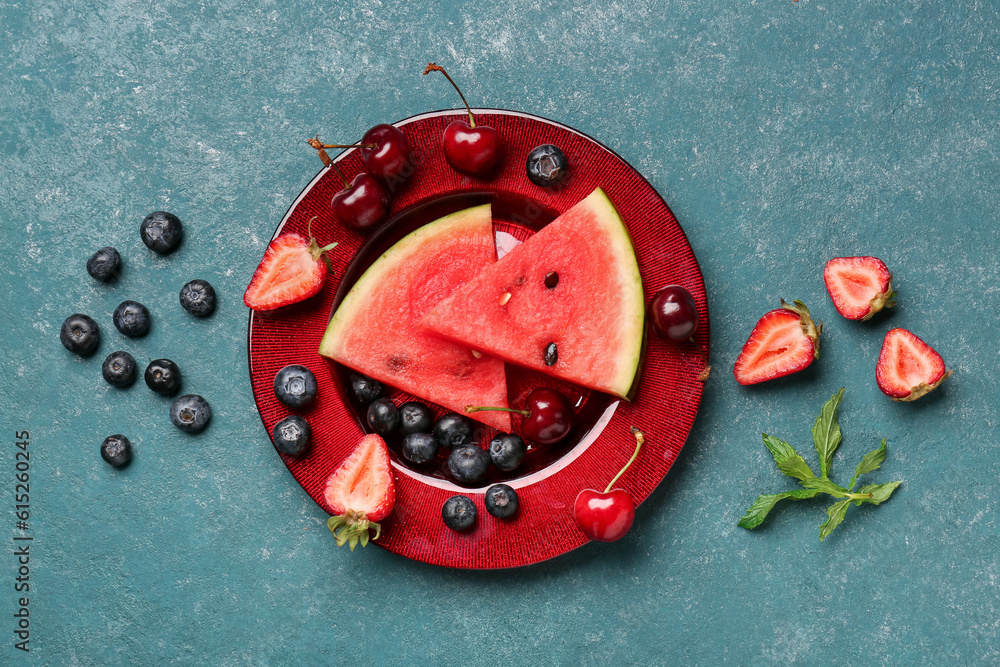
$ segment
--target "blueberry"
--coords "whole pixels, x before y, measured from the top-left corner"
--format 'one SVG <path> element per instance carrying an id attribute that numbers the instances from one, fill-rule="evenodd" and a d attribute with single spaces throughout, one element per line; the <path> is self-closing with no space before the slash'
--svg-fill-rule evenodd
<path id="1" fill-rule="evenodd" d="M 206 427 L 212 416 L 212 410 L 207 401 L 201 395 L 190 394 L 179 397 L 172 402 L 169 413 L 171 422 L 181 430 L 190 433 L 198 433 Z"/>
<path id="2" fill-rule="evenodd" d="M 382 398 L 373 402 L 369 407 L 367 413 L 367 421 L 370 428 L 376 433 L 383 436 L 387 435 L 396 429 L 399 424 L 400 419 L 398 410 L 391 400 L 386 398 Z"/>
<path id="3" fill-rule="evenodd" d="M 93 353 L 99 345 L 100 339 L 100 332 L 97 323 L 89 316 L 82 314 L 73 314 L 63 322 L 60 332 L 60 339 L 63 345 L 70 351 L 83 356 L 87 356 Z"/>
<path id="4" fill-rule="evenodd" d="M 402 404 L 399 408 L 400 416 L 400 430 L 405 434 L 425 433 L 430 433 L 433 423 L 433 415 L 430 409 L 425 404 L 414 401 Z"/>
<path id="5" fill-rule="evenodd" d="M 519 503 L 517 494 L 513 488 L 505 484 L 497 484 L 488 488 L 485 495 L 484 502 L 487 510 L 492 516 L 503 519 L 511 517 L 517 512 Z"/>
<path id="6" fill-rule="evenodd" d="M 564 153 L 556 146 L 549 144 L 544 144 L 537 147 L 530 152 L 527 159 L 527 174 L 532 183 L 542 187 L 554 187 L 560 184 L 568 174 L 568 161 Z"/>
<path id="7" fill-rule="evenodd" d="M 490 443 L 488 449 L 493 465 L 502 471 L 508 472 L 517 468 L 525 457 L 527 449 L 524 440 L 518 435 L 501 433 L 494 437 Z"/>
<path id="8" fill-rule="evenodd" d="M 476 507 L 472 500 L 463 496 L 455 495 L 446 500 L 442 508 L 442 518 L 446 526 L 455 531 L 464 531 L 470 529 L 475 522 L 477 511 Z"/>
<path id="9" fill-rule="evenodd" d="M 456 413 L 451 413 L 441 417 L 434 425 L 433 434 L 438 441 L 440 447 L 449 450 L 456 446 L 472 443 L 473 437 L 473 428 L 471 420 Z"/>
<path id="10" fill-rule="evenodd" d="M 202 318 L 207 317 L 214 312 L 216 305 L 216 293 L 211 284 L 201 279 L 195 279 L 185 284 L 181 290 L 179 296 L 180 302 L 183 308 L 196 317 Z"/>
<path id="11" fill-rule="evenodd" d="M 383 395 L 383 386 L 378 381 L 359 374 L 351 374 L 350 379 L 352 389 L 355 395 L 361 403 L 368 405 Z"/>
<path id="12" fill-rule="evenodd" d="M 104 379 L 110 384 L 117 387 L 126 387 L 131 385 L 135 381 L 137 370 L 137 366 L 134 357 L 126 351 L 116 351 L 107 356 L 102 365 L 102 374 Z"/>
<path id="13" fill-rule="evenodd" d="M 168 254 L 180 243 L 183 233 L 181 221 L 174 215 L 168 212 L 157 211 L 148 215 L 141 224 L 140 232 L 143 243 L 150 249 L 159 254 Z"/>
<path id="14" fill-rule="evenodd" d="M 294 457 L 300 457 L 308 451 L 311 441 L 311 427 L 305 419 L 297 415 L 290 415 L 276 424 L 272 432 L 272 437 L 275 447 L 281 452 Z"/>
<path id="15" fill-rule="evenodd" d="M 130 337 L 142 337 L 149 331 L 151 320 L 148 309 L 141 303 L 130 300 L 125 300 L 117 307 L 113 314 L 113 321 L 116 328 L 124 335 Z"/>
<path id="16" fill-rule="evenodd" d="M 168 395 L 176 393 L 180 387 L 181 383 L 181 376 L 179 368 L 175 363 L 168 359 L 159 359 L 150 362 L 144 373 L 144 378 L 145 382 L 150 389 L 157 393 Z"/>
<path id="17" fill-rule="evenodd" d="M 436 457 L 438 450 L 438 444 L 433 435 L 426 433 L 411 433 L 405 436 L 402 447 L 402 455 L 406 460 L 416 464 L 421 464 L 426 463 L 432 460 Z"/>
<path id="18" fill-rule="evenodd" d="M 132 450 L 130 441 L 124 436 L 120 434 L 116 434 L 106 438 L 101 445 L 100 452 L 103 459 L 112 466 L 120 469 L 125 467 L 132 461 Z"/>
<path id="19" fill-rule="evenodd" d="M 316 378 L 308 368 L 300 365 L 288 365 L 279 370 L 274 379 L 274 393 L 279 401 L 290 408 L 303 408 L 309 406 L 315 400 L 318 390 Z"/>
<path id="20" fill-rule="evenodd" d="M 113 247 L 104 247 L 95 252 L 88 260 L 86 265 L 88 273 L 94 278 L 100 281 L 105 282 L 116 276 L 120 268 L 121 260 L 119 252 Z"/>
<path id="21" fill-rule="evenodd" d="M 487 452 L 474 444 L 460 445 L 451 451 L 448 461 L 448 468 L 454 478 L 461 482 L 472 483 L 481 481 L 487 474 L 490 464 L 490 458 Z"/>

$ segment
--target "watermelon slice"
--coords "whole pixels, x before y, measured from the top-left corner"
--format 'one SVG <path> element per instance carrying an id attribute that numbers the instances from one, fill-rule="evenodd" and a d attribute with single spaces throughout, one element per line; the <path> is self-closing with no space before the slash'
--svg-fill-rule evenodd
<path id="1" fill-rule="evenodd" d="M 636 256 L 629 234 L 609 197 L 599 188 L 471 280 L 428 313 L 421 323 L 439 334 L 462 345 L 592 389 L 627 398 L 638 369 L 644 333 L 644 298 Z"/>
<path id="2" fill-rule="evenodd" d="M 494 357 L 473 355 L 469 348 L 440 338 L 415 324 L 423 315 L 471 277 L 496 263 L 490 204 L 463 210 L 441 218 L 420 228 L 403 238 L 377 259 L 348 292 L 329 323 L 319 349 L 320 354 L 387 384 L 460 413 L 468 404 L 507 406 L 507 389 L 504 362 Z M 510 413 L 488 412 L 469 416 L 505 432 L 511 432 Z"/>

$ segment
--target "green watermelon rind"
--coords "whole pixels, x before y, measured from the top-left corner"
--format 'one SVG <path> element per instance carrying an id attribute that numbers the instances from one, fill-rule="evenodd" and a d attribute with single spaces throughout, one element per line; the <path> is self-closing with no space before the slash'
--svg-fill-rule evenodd
<path id="1" fill-rule="evenodd" d="M 338 347 L 337 342 L 344 338 L 344 331 L 357 317 L 362 315 L 367 303 L 363 296 L 371 293 L 381 283 L 390 277 L 395 267 L 406 260 L 426 242 L 427 238 L 447 235 L 450 228 L 461 229 L 467 225 L 468 219 L 482 216 L 482 210 L 486 209 L 489 218 L 491 205 L 486 204 L 461 210 L 443 217 L 410 233 L 386 251 L 362 275 L 344 298 L 331 319 L 320 345 L 319 353 L 324 356 L 334 358 Z"/>

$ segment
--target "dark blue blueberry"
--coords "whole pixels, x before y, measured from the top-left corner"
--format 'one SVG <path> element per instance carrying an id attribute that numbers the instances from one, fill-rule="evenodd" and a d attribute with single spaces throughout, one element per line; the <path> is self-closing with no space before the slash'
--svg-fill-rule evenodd
<path id="1" fill-rule="evenodd" d="M 311 427 L 305 419 L 298 415 L 290 415 L 276 424 L 272 432 L 272 437 L 275 447 L 281 452 L 294 457 L 300 457 L 307 452 L 311 443 Z"/>
<path id="2" fill-rule="evenodd" d="M 387 435 L 393 431 L 398 427 L 400 419 L 398 410 L 391 400 L 386 398 L 382 398 L 373 402 L 369 407 L 367 413 L 367 421 L 370 428 L 376 433 L 383 436 Z"/>
<path id="3" fill-rule="evenodd" d="M 120 469 L 125 467 L 132 461 L 132 450 L 130 441 L 124 436 L 120 434 L 116 434 L 106 438 L 101 445 L 100 452 L 103 459 L 112 466 Z"/>
<path id="4" fill-rule="evenodd" d="M 100 332 L 97 323 L 89 316 L 82 314 L 73 314 L 63 322 L 60 332 L 60 342 L 70 351 L 83 356 L 88 356 L 96 350 L 100 341 Z"/>
<path id="5" fill-rule="evenodd" d="M 179 390 L 181 383 L 181 374 L 177 365 L 169 359 L 159 359 L 150 362 L 144 373 L 144 378 L 145 382 L 150 389 L 157 393 L 168 395 L 174 394 Z"/>
<path id="6" fill-rule="evenodd" d="M 378 381 L 359 374 L 351 374 L 350 379 L 352 389 L 355 395 L 361 403 L 368 405 L 383 395 L 383 386 Z"/>
<path id="7" fill-rule="evenodd" d="M 426 433 L 409 433 L 404 439 L 402 447 L 402 455 L 406 460 L 416 464 L 422 464 L 431 461 L 436 457 L 438 450 L 438 444 L 433 435 Z"/>
<path id="8" fill-rule="evenodd" d="M 477 511 L 476 507 L 472 500 L 466 497 L 457 495 L 446 500 L 442 508 L 442 518 L 446 526 L 455 531 L 464 531 L 470 529 L 475 522 Z"/>
<path id="9" fill-rule="evenodd" d="M 456 413 L 451 413 L 443 416 L 434 424 L 433 434 L 438 441 L 440 447 L 450 450 L 457 446 L 471 443 L 473 439 L 473 428 L 471 420 Z"/>
<path id="10" fill-rule="evenodd" d="M 87 261 L 87 271 L 94 278 L 100 281 L 106 282 L 116 276 L 120 268 L 121 262 L 120 253 L 113 247 L 104 247 L 95 252 Z"/>
<path id="11" fill-rule="evenodd" d="M 481 481 L 487 474 L 490 464 L 490 456 L 486 451 L 474 444 L 460 445 L 451 451 L 448 461 L 448 469 L 456 480 L 467 483 L 475 483 Z"/>
<path id="12" fill-rule="evenodd" d="M 517 512 L 519 503 L 517 494 L 513 488 L 505 484 L 497 484 L 488 488 L 485 495 L 484 502 L 487 510 L 492 516 L 503 519 L 511 517 Z"/>
<path id="13" fill-rule="evenodd" d="M 180 243 L 183 233 L 181 221 L 174 215 L 168 212 L 157 211 L 148 215 L 141 224 L 140 232 L 143 243 L 150 249 L 159 254 L 168 254 Z"/>
<path id="14" fill-rule="evenodd" d="M 542 187 L 554 187 L 559 185 L 568 174 L 568 161 L 564 153 L 556 146 L 549 144 L 544 144 L 537 147 L 530 152 L 527 159 L 527 174 L 532 183 Z"/>
<path id="15" fill-rule="evenodd" d="M 181 430 L 190 433 L 198 433 L 206 427 L 212 416 L 212 410 L 207 401 L 201 395 L 190 394 L 179 397 L 172 402 L 169 413 L 171 422 Z"/>
<path id="16" fill-rule="evenodd" d="M 149 331 L 151 320 L 148 309 L 141 303 L 130 300 L 125 300 L 117 307 L 113 314 L 113 321 L 116 328 L 124 335 L 130 337 L 142 337 Z"/>
<path id="17" fill-rule="evenodd" d="M 278 400 L 288 407 L 297 409 L 307 407 L 315 400 L 318 389 L 316 378 L 308 368 L 300 365 L 288 365 L 279 370 L 274 379 L 274 392 Z"/>
<path id="18" fill-rule="evenodd" d="M 129 386 L 134 382 L 137 372 L 137 367 L 136 362 L 133 356 L 127 352 L 123 351 L 116 351 L 107 356 L 102 365 L 102 374 L 104 379 L 110 384 L 117 387 L 125 387 Z"/>
<path id="19" fill-rule="evenodd" d="M 490 443 L 488 449 L 493 465 L 502 471 L 508 472 L 517 468 L 525 457 L 527 449 L 524 440 L 518 435 L 501 433 L 494 437 Z"/>
<path id="20" fill-rule="evenodd" d="M 195 279 L 185 284 L 181 290 L 179 296 L 180 302 L 183 308 L 196 317 L 202 318 L 210 316 L 214 312 L 216 305 L 216 293 L 211 284 L 201 279 Z"/>
<path id="21" fill-rule="evenodd" d="M 425 433 L 430 433 L 433 423 L 433 415 L 429 407 L 422 403 L 413 401 L 402 404 L 399 408 L 400 416 L 400 430 L 405 434 Z"/>

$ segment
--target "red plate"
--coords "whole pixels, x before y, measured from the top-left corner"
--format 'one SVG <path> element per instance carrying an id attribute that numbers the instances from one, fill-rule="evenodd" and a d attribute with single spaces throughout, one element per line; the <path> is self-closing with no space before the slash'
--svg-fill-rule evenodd
<path id="1" fill-rule="evenodd" d="M 328 511 L 323 495 L 326 480 L 362 436 L 363 409 L 350 394 L 346 369 L 317 355 L 318 347 L 333 309 L 361 273 L 384 251 L 408 232 L 440 216 L 490 199 L 500 248 L 523 239 L 601 186 L 615 203 L 634 240 L 647 303 L 661 286 L 680 283 L 696 298 L 701 323 L 693 343 L 671 344 L 649 335 L 636 397 L 632 403 L 562 385 L 578 402 L 577 423 L 570 441 L 551 451 L 532 450 L 513 478 L 492 477 L 482 488 L 470 489 L 453 484 L 443 473 L 443 460 L 417 471 L 394 452 L 397 492 L 396 510 L 384 521 L 379 546 L 414 560 L 456 568 L 490 569 L 529 565 L 564 553 L 588 541 L 576 527 L 571 510 L 577 493 L 586 487 L 602 490 L 633 453 L 635 441 L 629 430 L 634 425 L 647 434 L 639 459 L 617 483 L 640 504 L 666 475 L 690 433 L 704 385 L 698 378 L 706 364 L 709 341 L 708 312 L 703 278 L 685 235 L 665 202 L 644 178 L 611 150 L 569 127 L 528 114 L 498 110 L 475 110 L 478 123 L 496 128 L 503 139 L 505 152 L 498 172 L 489 181 L 467 177 L 448 167 L 440 147 L 441 132 L 449 122 L 467 115 L 455 110 L 422 114 L 398 123 L 416 152 L 416 168 L 409 182 L 394 189 L 390 224 L 368 239 L 337 224 L 331 214 L 330 199 L 343 186 L 334 171 L 324 168 L 296 199 L 275 232 L 305 232 L 312 217 L 312 232 L 321 244 L 340 243 L 330 255 L 332 270 L 320 295 L 273 315 L 250 314 L 248 341 L 250 375 L 256 403 L 267 432 L 291 411 L 275 400 L 272 381 L 279 368 L 294 363 L 311 368 L 319 383 L 319 401 L 305 414 L 313 429 L 313 450 L 301 461 L 281 455 L 290 472 L 312 498 Z M 546 190 L 529 182 L 525 168 L 527 153 L 544 142 L 558 145 L 568 157 L 571 175 L 559 190 Z M 482 497 L 487 485 L 502 480 L 517 489 L 521 509 L 514 520 L 501 521 L 487 514 Z M 461 493 L 473 499 L 479 511 L 476 525 L 467 533 L 456 533 L 444 526 L 439 512 L 446 498 Z M 532 386 L 553 381 L 508 365 L 510 403 L 517 406 Z M 351 149 L 335 159 L 349 180 L 364 169 L 359 151 Z M 396 405 L 410 397 L 393 391 Z"/>

